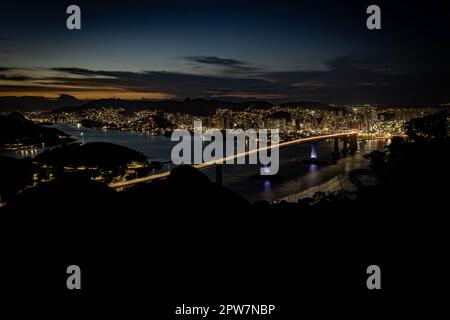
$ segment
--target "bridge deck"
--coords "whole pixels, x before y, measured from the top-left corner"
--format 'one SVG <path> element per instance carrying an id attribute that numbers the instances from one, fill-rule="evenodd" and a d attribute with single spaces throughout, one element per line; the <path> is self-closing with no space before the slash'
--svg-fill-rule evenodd
<path id="1" fill-rule="evenodd" d="M 218 164 L 222 164 L 228 161 L 234 160 L 243 157 L 249 156 L 262 151 L 270 150 L 277 147 L 280 148 L 285 148 L 291 146 L 305 143 L 309 143 L 323 141 L 332 139 L 341 138 L 347 137 L 351 135 L 355 135 L 358 133 L 352 132 L 347 133 L 343 133 L 328 135 L 297 139 L 280 143 L 278 145 L 268 146 L 264 148 L 261 148 L 226 157 L 216 160 L 199 164 L 192 165 L 195 168 L 201 170 L 215 166 Z M 149 182 L 155 180 L 166 178 L 170 173 L 170 171 L 165 172 L 149 176 L 109 184 L 110 188 L 120 189 L 130 187 L 140 183 Z"/>

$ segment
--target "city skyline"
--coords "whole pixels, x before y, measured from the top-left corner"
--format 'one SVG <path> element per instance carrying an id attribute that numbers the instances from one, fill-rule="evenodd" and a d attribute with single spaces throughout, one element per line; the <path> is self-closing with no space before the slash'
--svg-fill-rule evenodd
<path id="1" fill-rule="evenodd" d="M 145 314 L 166 320 L 193 317 L 292 319 L 304 313 L 303 302 L 320 315 L 324 309 L 335 317 L 341 308 L 326 308 L 331 300 L 355 299 L 356 303 L 409 298 L 449 298 L 446 251 L 450 240 L 447 219 L 449 171 L 450 39 L 448 0 L 433 0 L 424 2 L 373 0 L 266 0 L 143 0 L 121 1 L 81 0 L 37 1 L 15 0 L 2 3 L 0 13 L 0 211 L 4 249 L 0 293 L 7 298 L 70 299 L 147 299 Z"/>
<path id="2" fill-rule="evenodd" d="M 82 15 L 82 30 L 69 31 L 66 27 L 66 9 L 71 3 L 65 1 L 55 4 L 46 1 L 27 5 L 27 11 L 23 11 L 19 2 L 6 4 L 1 14 L 0 55 L 0 96 L 42 96 L 55 98 L 61 94 L 72 95 L 79 99 L 117 98 L 128 99 L 183 99 L 187 97 L 236 101 L 257 99 L 279 103 L 294 100 L 304 100 L 348 104 L 371 103 L 449 103 L 450 97 L 447 89 L 450 84 L 449 44 L 450 36 L 445 24 L 449 13 L 443 9 L 444 1 L 436 1 L 417 8 L 411 5 L 406 9 L 400 4 L 378 2 L 382 12 L 382 30 L 370 30 L 366 29 L 366 7 L 372 3 L 347 1 L 338 4 L 327 1 L 313 3 L 259 3 L 248 1 L 209 4 L 200 0 L 189 4 L 175 1 L 167 4 L 159 2 L 138 2 L 126 5 L 79 1 Z"/>

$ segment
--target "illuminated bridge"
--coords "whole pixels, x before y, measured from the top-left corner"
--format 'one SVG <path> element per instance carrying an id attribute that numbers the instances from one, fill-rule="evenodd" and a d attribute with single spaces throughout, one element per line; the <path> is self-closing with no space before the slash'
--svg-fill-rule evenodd
<path id="1" fill-rule="evenodd" d="M 261 151 L 270 150 L 278 146 L 281 149 L 300 144 L 311 143 L 311 158 L 316 158 L 316 143 L 321 141 L 334 140 L 334 153 L 339 154 L 339 139 L 343 140 L 344 144 L 343 149 L 343 153 L 347 153 L 349 142 L 354 141 L 356 144 L 357 133 L 353 131 L 351 132 L 343 133 L 311 137 L 307 138 L 302 138 L 290 141 L 282 142 L 277 145 L 273 145 L 244 152 L 219 159 L 212 161 L 199 164 L 193 165 L 194 168 L 201 170 L 213 167 L 218 167 L 221 173 L 221 165 L 228 161 L 234 160 L 239 158 L 253 155 Z M 160 173 L 148 176 L 125 181 L 115 182 L 108 185 L 111 187 L 117 189 L 121 189 L 131 187 L 137 184 L 143 183 L 166 178 L 170 175 L 170 171 Z M 222 174 L 217 174 L 216 181 L 217 182 L 221 183 L 221 175 Z"/>

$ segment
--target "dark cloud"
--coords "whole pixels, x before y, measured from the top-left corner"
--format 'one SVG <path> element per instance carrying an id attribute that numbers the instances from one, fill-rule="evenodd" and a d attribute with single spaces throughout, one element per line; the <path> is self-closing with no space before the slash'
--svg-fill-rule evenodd
<path id="1" fill-rule="evenodd" d="M 213 75 L 156 71 L 147 71 L 139 72 L 94 70 L 79 68 L 55 68 L 47 71 L 58 71 L 55 76 L 45 76 L 37 80 L 34 72 L 32 79 L 21 75 L 3 75 L 0 79 L 15 80 L 18 85 L 0 84 L 0 91 L 6 92 L 14 90 L 65 93 L 94 91 L 115 92 L 162 93 L 181 99 L 189 97 L 240 99 L 265 99 L 277 102 L 300 99 L 320 101 L 328 103 L 442 103 L 450 101 L 450 75 L 426 74 L 419 73 L 414 74 L 386 72 L 377 66 L 384 66 L 385 62 L 381 59 L 372 58 L 364 60 L 347 57 L 339 57 L 327 62 L 330 68 L 326 71 L 311 71 L 259 72 L 257 76 L 243 72 L 238 76 L 228 77 L 221 74 Z M 0 72 L 9 69 L 0 67 Z"/>
<path id="2" fill-rule="evenodd" d="M 64 90 L 56 86 L 46 86 L 46 87 L 31 85 L 10 85 L 6 86 L 4 85 L 0 85 L 0 92 L 6 93 L 11 92 L 19 92 L 23 93 L 32 92 L 40 92 L 43 96 L 47 93 L 52 93 L 57 92 L 61 94 L 65 93 L 69 94 L 72 92 L 87 92 L 92 91 L 92 89 L 84 88 L 64 88 Z M 110 89 L 111 93 L 114 91 Z"/>
<path id="3" fill-rule="evenodd" d="M 366 57 L 362 57 L 351 55 L 345 55 L 347 56 L 342 56 L 331 59 L 324 61 L 324 64 L 331 70 L 387 70 L 392 66 L 386 61 L 385 61 L 381 55 L 377 55 Z"/>
<path id="4" fill-rule="evenodd" d="M 214 89 L 205 89 L 204 92 L 211 94 L 229 94 L 233 92 L 233 90 L 232 89 L 224 88 L 216 88 Z"/>
<path id="5" fill-rule="evenodd" d="M 52 68 L 52 70 L 57 71 L 65 72 L 69 74 L 87 76 L 94 76 L 98 74 L 98 71 L 94 71 L 86 69 L 80 68 Z"/>
<path id="6" fill-rule="evenodd" d="M 29 78 L 24 76 L 12 76 L 0 75 L 0 79 L 14 81 L 24 81 L 29 80 Z"/>
<path id="7" fill-rule="evenodd" d="M 193 62 L 198 64 L 212 66 L 235 70 L 254 71 L 259 70 L 256 66 L 244 61 L 233 59 L 222 58 L 214 56 L 189 56 L 184 58 L 189 62 Z"/>
<path id="8" fill-rule="evenodd" d="M 245 62 L 233 59 L 226 59 L 213 56 L 189 56 L 191 57 L 186 57 L 186 61 L 187 60 L 203 64 L 217 65 L 221 66 L 230 67 L 240 67 L 247 64 Z"/>

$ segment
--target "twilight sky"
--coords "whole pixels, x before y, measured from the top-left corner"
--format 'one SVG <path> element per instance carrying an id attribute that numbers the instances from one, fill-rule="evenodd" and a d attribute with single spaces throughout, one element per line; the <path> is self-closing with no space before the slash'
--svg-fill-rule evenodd
<path id="1" fill-rule="evenodd" d="M 262 99 L 271 101 L 310 100 L 334 103 L 450 103 L 450 12 L 443 7 L 446 1 L 430 0 L 415 7 L 412 1 L 261 1 L 169 1 L 57 1 L 25 1 L 17 0 L 2 4 L 0 15 L 0 96 L 14 96 L 31 95 L 53 97 L 63 94 L 70 94 L 82 99 L 117 97 L 135 99 L 147 98 L 154 99 L 197 97 L 231 100 Z M 82 13 L 82 31 L 69 31 L 66 27 L 66 7 L 71 4 L 80 5 Z M 371 4 L 379 4 L 382 12 L 382 30 L 371 31 L 366 28 L 366 7 Z"/>

